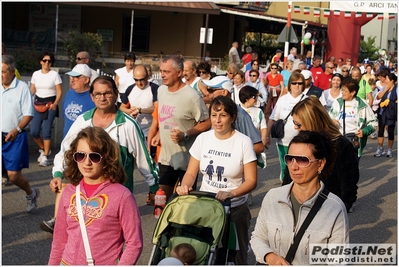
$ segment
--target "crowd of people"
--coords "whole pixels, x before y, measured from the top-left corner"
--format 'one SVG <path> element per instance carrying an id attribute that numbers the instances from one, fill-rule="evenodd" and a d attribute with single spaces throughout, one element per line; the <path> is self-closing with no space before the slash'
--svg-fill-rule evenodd
<path id="1" fill-rule="evenodd" d="M 136 166 L 149 186 L 146 204 L 153 205 L 156 191 L 161 188 L 168 198 L 174 193 L 183 195 L 197 189 L 197 183 L 202 182 L 198 190 L 215 193 L 218 200 L 231 199 L 231 221 L 236 225 L 239 250 L 231 260 L 238 265 L 247 265 L 247 248 L 251 246 L 258 262 L 270 264 L 308 264 L 308 258 L 298 253 L 293 259 L 286 257 L 292 236 L 292 227 L 299 227 L 315 205 L 316 199 L 323 198 L 324 203 L 313 219 L 321 222 L 310 227 L 316 234 L 307 238 L 313 243 L 349 243 L 347 212 L 352 212 L 357 196 L 359 173 L 359 161 L 369 137 L 378 136 L 378 147 L 374 157 L 392 157 L 395 127 L 397 119 L 397 78 L 396 67 L 389 68 L 366 61 L 358 66 L 350 64 L 352 60 L 332 57 L 323 64 L 320 56 L 302 55 L 293 46 L 284 69 L 281 49 L 277 50 L 267 71 L 261 71 L 258 53 L 249 46 L 242 58 L 238 54 L 238 42 L 233 42 L 229 54 L 229 63 L 225 75 L 217 75 L 211 71 L 211 61 L 194 62 L 175 55 L 165 57 L 160 64 L 162 82 L 152 79 L 151 67 L 136 63 L 136 55 L 127 52 L 124 58 L 125 66 L 115 70 L 115 78 L 100 76 L 89 67 L 90 56 L 85 50 L 76 54 L 76 66 L 65 74 L 70 77 L 70 85 L 62 104 L 62 81 L 59 74 L 51 69 L 55 60 L 52 52 L 43 52 L 38 59 L 42 69 L 33 72 L 30 88 L 16 77 L 16 63 L 13 56 L 2 54 L 2 114 L 11 114 L 2 117 L 2 166 L 10 181 L 26 192 L 27 212 L 32 212 L 37 208 L 38 188 L 32 187 L 21 171 L 29 166 L 27 125 L 39 151 L 38 165 L 49 166 L 53 120 L 61 114 L 65 120 L 61 146 L 54 158 L 50 188 L 56 195 L 53 219 L 41 222 L 40 229 L 54 234 L 49 264 L 66 264 L 83 265 L 87 263 L 85 250 L 76 251 L 76 242 L 84 244 L 84 228 L 93 244 L 92 253 L 96 264 L 136 264 L 143 247 L 140 217 L 134 195 L 133 171 Z M 281 188 L 271 189 L 265 197 L 251 238 L 249 234 L 251 193 L 257 186 L 257 170 L 261 156 L 272 144 L 272 138 L 276 138 L 280 169 Z M 279 126 L 283 134 L 277 137 L 271 135 Z M 384 138 L 388 138 L 388 150 L 384 151 Z M 78 217 L 90 222 L 83 227 Z M 80 215 L 80 202 L 86 207 Z M 304 241 L 298 245 L 306 250 Z M 107 238 L 103 238 L 105 227 Z"/>

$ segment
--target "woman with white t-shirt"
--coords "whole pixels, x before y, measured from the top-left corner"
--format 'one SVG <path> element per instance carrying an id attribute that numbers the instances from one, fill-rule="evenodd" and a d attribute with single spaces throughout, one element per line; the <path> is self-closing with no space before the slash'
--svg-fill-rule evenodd
<path id="1" fill-rule="evenodd" d="M 257 172 L 256 157 L 251 139 L 245 135 L 237 131 L 234 126 L 238 111 L 237 106 L 230 97 L 222 96 L 218 96 L 211 101 L 209 109 L 212 126 L 213 129 L 198 135 L 190 150 L 191 156 L 187 170 L 182 180 L 181 185 L 177 187 L 176 192 L 180 195 L 184 195 L 191 191 L 199 170 L 203 175 L 202 184 L 200 190 L 209 192 L 216 193 L 216 198 L 223 201 L 230 197 L 231 203 L 230 220 L 235 223 L 240 250 L 238 250 L 235 259 L 235 265 L 247 265 L 247 250 L 249 243 L 249 239 L 248 230 L 250 226 L 250 220 L 251 216 L 247 202 L 248 193 L 256 187 L 257 179 Z"/>
<path id="2" fill-rule="evenodd" d="M 283 181 L 284 179 L 284 171 L 286 168 L 284 157 L 287 153 L 289 143 L 292 139 L 298 132 L 294 127 L 292 116 L 288 116 L 291 112 L 293 107 L 300 101 L 307 96 L 303 94 L 305 87 L 305 79 L 302 74 L 294 71 L 289 80 L 287 88 L 289 93 L 282 96 L 278 99 L 270 117 L 268 121 L 267 128 L 267 138 L 265 147 L 268 148 L 270 144 L 271 129 L 272 129 L 274 123 L 278 120 L 288 118 L 284 126 L 284 132 L 285 134 L 283 138 L 277 140 L 277 147 L 280 163 L 280 180 Z"/>
<path id="3" fill-rule="evenodd" d="M 325 107 L 327 112 L 331 109 L 332 103 L 338 98 L 342 96 L 341 91 L 341 85 L 343 77 L 341 74 L 337 73 L 334 73 L 331 79 L 331 88 L 326 90 L 323 92 L 323 96 L 325 99 L 326 103 Z"/>
<path id="4" fill-rule="evenodd" d="M 50 68 L 54 62 L 55 59 L 53 53 L 45 51 L 41 53 L 38 59 L 41 65 L 41 69 L 33 73 L 31 79 L 31 84 L 30 88 L 31 92 L 34 97 L 35 106 L 47 106 L 48 108 L 45 112 L 39 112 L 35 107 L 34 116 L 30 124 L 30 132 L 35 142 L 39 147 L 40 155 L 37 160 L 40 166 L 49 166 L 48 157 L 50 153 L 53 121 L 58 115 L 59 111 L 58 106 L 62 96 L 62 81 L 60 75 L 55 71 Z M 42 129 L 42 137 L 39 135 Z"/>
<path id="5" fill-rule="evenodd" d="M 134 83 L 133 74 L 134 64 L 136 60 L 136 58 L 135 54 L 129 52 L 125 54 L 124 59 L 125 67 L 120 68 L 115 70 L 116 76 L 115 74 L 115 79 L 114 79 L 119 92 L 119 94 L 117 102 L 120 104 L 121 102 L 120 98 L 125 92 L 127 88 L 128 87 Z"/>

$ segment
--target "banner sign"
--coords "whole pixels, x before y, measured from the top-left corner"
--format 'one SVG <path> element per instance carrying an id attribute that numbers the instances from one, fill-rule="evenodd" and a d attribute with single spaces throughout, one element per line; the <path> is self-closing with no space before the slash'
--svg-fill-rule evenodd
<path id="1" fill-rule="evenodd" d="M 385 13 L 398 13 L 398 1 L 341 1 L 331 1 L 330 4 L 330 9 L 332 10 L 336 10 L 356 12 L 362 12 Z"/>

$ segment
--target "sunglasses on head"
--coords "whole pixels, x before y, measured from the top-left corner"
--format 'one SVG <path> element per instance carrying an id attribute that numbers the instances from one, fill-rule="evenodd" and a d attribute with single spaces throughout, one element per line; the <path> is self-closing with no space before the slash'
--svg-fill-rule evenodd
<path id="1" fill-rule="evenodd" d="M 285 164 L 288 166 L 292 166 L 294 162 L 294 160 L 299 167 L 305 167 L 303 168 L 310 166 L 311 163 L 317 161 L 319 161 L 319 159 L 310 160 L 307 156 L 299 156 L 287 154 L 284 157 Z"/>
<path id="2" fill-rule="evenodd" d="M 49 64 L 53 62 L 52 61 L 51 59 L 44 59 L 42 60 L 44 63 L 48 62 Z"/>
<path id="3" fill-rule="evenodd" d="M 101 154 L 100 154 L 96 152 L 89 152 L 91 153 L 81 152 L 78 151 L 74 153 L 73 156 L 74 161 L 79 163 L 84 161 L 88 154 L 90 161 L 97 164 L 101 162 L 102 158 Z"/>
<path id="4" fill-rule="evenodd" d="M 77 58 L 75 59 L 79 61 L 84 59 L 86 58 L 76 57 Z"/>

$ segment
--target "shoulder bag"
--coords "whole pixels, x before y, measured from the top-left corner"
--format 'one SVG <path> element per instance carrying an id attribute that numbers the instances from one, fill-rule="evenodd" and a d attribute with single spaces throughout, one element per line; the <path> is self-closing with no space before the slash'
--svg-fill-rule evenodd
<path id="1" fill-rule="evenodd" d="M 88 239 L 85 223 L 82 210 L 80 194 L 80 184 L 76 186 L 76 205 L 78 216 L 81 231 L 85 250 L 86 256 L 86 260 L 89 266 L 94 266 L 94 260 L 93 260 Z"/>
<path id="2" fill-rule="evenodd" d="M 284 130 L 285 125 L 289 117 L 292 113 L 292 110 L 283 121 L 283 119 L 276 120 L 271 129 L 271 137 L 274 138 L 280 139 L 284 138 L 285 133 Z M 302 96 L 298 103 L 301 101 L 304 96 L 304 94 L 302 94 Z"/>
<path id="3" fill-rule="evenodd" d="M 285 259 L 291 264 L 295 257 L 295 254 L 298 248 L 300 242 L 303 236 L 303 235 L 313 219 L 328 196 L 329 192 L 325 187 L 322 192 L 319 195 L 315 203 L 308 214 L 295 237 L 294 238 L 294 242 L 290 247 L 286 256 Z"/>

